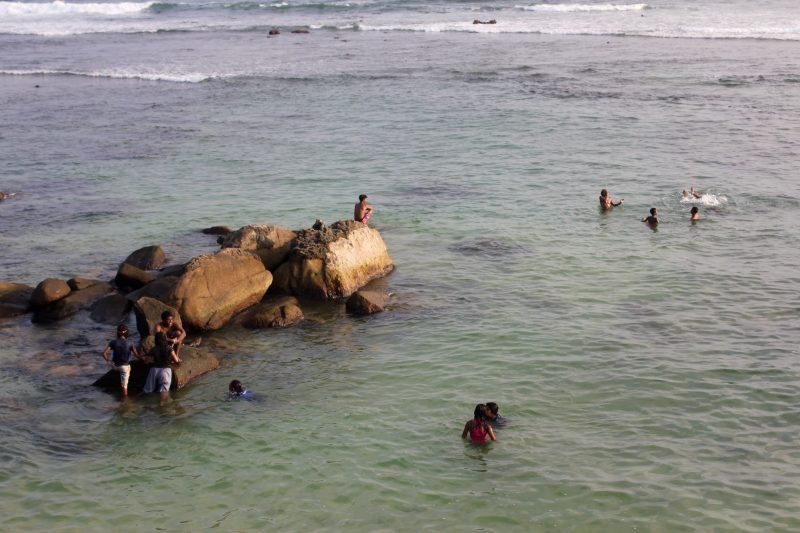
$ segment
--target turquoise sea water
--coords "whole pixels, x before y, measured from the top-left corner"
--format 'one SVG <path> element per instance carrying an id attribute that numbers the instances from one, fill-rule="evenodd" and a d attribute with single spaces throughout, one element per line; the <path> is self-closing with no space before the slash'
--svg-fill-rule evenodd
<path id="1" fill-rule="evenodd" d="M 308 321 L 295 329 L 251 332 L 230 328 L 204 337 L 203 344 L 222 357 L 222 367 L 175 394 L 169 406 L 147 399 L 122 403 L 88 385 L 105 370 L 98 351 L 114 331 L 83 316 L 52 326 L 33 326 L 27 317 L 0 321 L 0 524 L 4 530 L 331 531 L 790 531 L 800 529 L 800 485 L 797 292 L 800 131 L 800 40 L 790 39 L 687 38 L 613 34 L 610 29 L 657 18 L 662 29 L 687 7 L 675 4 L 594 13 L 598 35 L 543 32 L 385 31 L 319 29 L 267 39 L 263 31 L 214 27 L 236 17 L 166 9 L 168 20 L 204 19 L 211 30 L 0 35 L 1 188 L 18 194 L 0 205 L 0 279 L 34 284 L 47 276 L 112 276 L 119 261 L 139 246 L 161 243 L 174 263 L 216 248 L 198 229 L 217 224 L 277 223 L 294 229 L 348 217 L 358 193 L 368 193 L 397 271 L 374 285 L 393 295 L 389 312 L 366 318 L 348 317 L 340 305 L 304 305 Z M 496 401 L 511 422 L 488 447 L 475 448 L 458 437 L 476 402 Z M 414 17 L 456 18 L 463 6 L 430 4 L 406 10 Z M 256 402 L 224 402 L 227 382 L 239 378 L 260 397 Z M 280 8 L 277 15 L 311 25 L 342 15 Z M 732 3 L 702 24 L 740 18 L 752 5 Z M 605 215 L 596 208 L 601 187 L 626 203 Z M 693 185 L 717 202 L 682 203 L 680 191 Z M 763 19 L 791 19 L 785 3 L 763 6 Z M 662 215 L 657 232 L 639 222 L 654 205 Z M 354 8 L 355 16 L 368 26 L 373 7 Z M 689 224 L 690 205 L 700 205 L 702 221 Z M 260 15 L 254 26 L 272 26 L 282 20 Z M 480 5 L 475 18 L 503 18 Z"/>

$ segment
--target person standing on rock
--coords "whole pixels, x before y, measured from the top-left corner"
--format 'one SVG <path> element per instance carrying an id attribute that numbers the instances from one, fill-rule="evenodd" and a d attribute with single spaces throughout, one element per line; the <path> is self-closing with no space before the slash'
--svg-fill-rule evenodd
<path id="1" fill-rule="evenodd" d="M 367 202 L 368 195 L 362 193 L 359 197 L 359 202 L 355 204 L 354 213 L 354 220 L 362 223 L 366 225 L 368 221 L 374 213 L 373 209 Z"/>
<path id="2" fill-rule="evenodd" d="M 172 370 L 169 363 L 181 364 L 181 360 L 177 355 L 168 341 L 166 334 L 162 332 L 155 333 L 155 346 L 153 354 L 153 364 L 148 374 L 144 388 L 144 393 L 149 394 L 153 392 L 158 388 L 162 401 L 166 400 L 171 386 L 172 378 Z"/>
<path id="3" fill-rule="evenodd" d="M 128 328 L 124 325 L 117 326 L 117 338 L 109 342 L 101 355 L 113 369 L 119 373 L 123 399 L 127 397 L 128 384 L 131 371 L 130 363 L 131 355 L 141 360 L 142 359 L 133 342 L 128 339 Z M 109 360 L 109 354 L 113 351 L 113 356 Z"/>
<path id="4" fill-rule="evenodd" d="M 174 316 L 171 311 L 164 311 L 161 315 L 161 322 L 157 323 L 154 328 L 154 334 L 161 332 L 165 334 L 169 343 L 171 344 L 177 356 L 178 355 L 184 339 L 186 338 L 186 332 L 181 326 L 175 323 Z"/>

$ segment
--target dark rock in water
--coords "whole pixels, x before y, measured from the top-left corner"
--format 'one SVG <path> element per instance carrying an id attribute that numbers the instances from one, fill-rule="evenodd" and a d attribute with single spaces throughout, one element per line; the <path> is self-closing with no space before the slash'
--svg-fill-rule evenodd
<path id="1" fill-rule="evenodd" d="M 177 277 L 170 276 L 166 277 L 162 277 L 154 281 L 135 291 L 128 293 L 127 297 L 130 301 L 134 302 L 143 297 L 149 297 L 164 301 L 168 300 L 179 278 Z"/>
<path id="2" fill-rule="evenodd" d="M 249 311 L 247 313 L 242 322 L 243 326 L 249 329 L 256 329 L 272 327 L 277 328 L 292 326 L 301 322 L 304 320 L 304 316 L 296 298 L 288 296 L 271 298 L 259 304 Z"/>
<path id="3" fill-rule="evenodd" d="M 220 329 L 235 315 L 260 301 L 272 283 L 272 274 L 266 269 L 258 256 L 252 252 L 233 248 L 225 248 L 215 254 L 204 255 L 193 259 L 187 265 L 185 274 L 178 278 L 173 290 L 164 301 L 179 310 L 185 327 L 189 329 L 205 331 Z"/>
<path id="4" fill-rule="evenodd" d="M 31 320 L 35 323 L 46 323 L 55 322 L 71 316 L 84 309 L 88 308 L 96 301 L 112 291 L 111 285 L 104 283 L 100 283 L 81 290 L 72 292 L 67 296 L 44 307 L 35 309 Z"/>
<path id="5" fill-rule="evenodd" d="M 20 315 L 26 313 L 30 307 L 30 300 L 35 288 L 28 285 L 15 283 L 0 282 L 0 318 L 6 318 Z"/>
<path id="6" fill-rule="evenodd" d="M 357 291 L 346 301 L 346 308 L 348 312 L 357 315 L 367 315 L 381 312 L 385 310 L 387 297 L 382 293 L 375 291 Z"/>
<path id="7" fill-rule="evenodd" d="M 306 34 L 310 33 L 309 29 L 303 28 L 297 28 L 299 29 L 292 30 L 291 33 L 296 34 Z"/>
<path id="8" fill-rule="evenodd" d="M 487 21 L 483 21 L 476 19 L 474 21 L 473 19 L 473 24 L 495 24 L 498 22 L 494 19 Z"/>
<path id="9" fill-rule="evenodd" d="M 327 227 L 325 223 L 320 219 L 316 219 L 314 224 L 312 225 L 312 229 L 320 231 L 323 231 L 327 229 Z"/>
<path id="10" fill-rule="evenodd" d="M 271 271 L 286 259 L 289 254 L 296 236 L 294 232 L 286 228 L 272 225 L 247 225 L 222 238 L 221 248 L 236 248 L 251 251 L 258 255 L 267 270 Z"/>
<path id="11" fill-rule="evenodd" d="M 123 262 L 133 266 L 142 270 L 154 270 L 160 268 L 164 263 L 166 259 L 165 253 L 160 246 L 155 245 L 141 248 L 130 254 Z"/>
<path id="12" fill-rule="evenodd" d="M 104 282 L 100 280 L 79 277 L 75 277 L 68 280 L 67 283 L 73 291 L 82 290 L 94 285 Z"/>
<path id="13" fill-rule="evenodd" d="M 205 351 L 200 349 L 183 346 L 180 351 L 181 365 L 171 365 L 173 376 L 171 390 L 179 390 L 198 377 L 219 367 L 219 359 Z M 151 365 L 134 359 L 131 363 L 131 374 L 128 387 L 130 393 L 138 393 L 142 392 Z M 92 384 L 109 392 L 121 392 L 119 374 L 112 369 Z"/>
<path id="14" fill-rule="evenodd" d="M 202 234 L 213 235 L 226 235 L 232 232 L 233 230 L 226 226 L 211 226 L 213 227 L 206 228 L 202 230 Z"/>
<path id="15" fill-rule="evenodd" d="M 269 35 L 279 35 L 280 33 L 279 29 L 275 28 L 273 28 L 269 30 Z"/>
<path id="16" fill-rule="evenodd" d="M 184 274 L 186 270 L 186 264 L 180 264 L 166 267 L 159 270 L 157 276 L 158 278 L 171 277 L 176 277 L 180 276 Z"/>
<path id="17" fill-rule="evenodd" d="M 128 263 L 122 263 L 119 267 L 115 280 L 115 284 L 123 291 L 128 291 L 138 289 L 150 283 L 156 279 L 153 273 L 147 272 Z"/>
<path id="18" fill-rule="evenodd" d="M 52 278 L 48 278 L 39 283 L 33 292 L 30 302 L 31 306 L 36 308 L 45 306 L 64 298 L 70 294 L 71 290 L 68 284 L 63 280 Z"/>
<path id="19" fill-rule="evenodd" d="M 381 235 L 377 230 L 359 222 L 343 220 L 321 229 L 308 229 L 299 231 L 291 252 L 286 261 L 275 270 L 274 292 L 294 295 L 310 299 L 337 299 L 347 297 L 370 281 L 388 274 L 393 268 L 393 264 Z"/>
<path id="20" fill-rule="evenodd" d="M 133 307 L 136 319 L 137 329 L 141 338 L 144 339 L 150 336 L 154 335 L 154 329 L 156 324 L 161 321 L 161 315 L 164 311 L 168 311 L 172 313 L 176 324 L 183 326 L 180 314 L 176 309 L 158 300 L 148 297 L 142 297 L 135 302 Z"/>
<path id="21" fill-rule="evenodd" d="M 130 312 L 132 304 L 124 295 L 118 294 L 110 294 L 100 299 L 92 305 L 91 310 L 90 318 L 97 322 L 109 324 L 120 324 Z"/>

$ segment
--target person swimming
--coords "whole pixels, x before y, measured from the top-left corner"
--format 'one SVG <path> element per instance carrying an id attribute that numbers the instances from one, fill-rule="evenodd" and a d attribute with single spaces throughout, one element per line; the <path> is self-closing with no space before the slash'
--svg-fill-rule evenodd
<path id="1" fill-rule="evenodd" d="M 702 196 L 699 192 L 695 190 L 693 186 L 692 186 L 689 191 L 683 190 L 682 193 L 683 198 L 689 198 L 700 199 Z"/>
<path id="2" fill-rule="evenodd" d="M 499 405 L 494 402 L 486 402 L 486 419 L 494 428 L 502 426 L 507 423 L 507 419 L 499 414 Z"/>
<path id="3" fill-rule="evenodd" d="M 229 385 L 229 399 L 243 399 L 250 400 L 254 398 L 252 392 L 243 387 L 242 383 L 238 380 L 232 380 Z"/>
<path id="4" fill-rule="evenodd" d="M 698 206 L 693 206 L 690 211 L 691 215 L 690 219 L 692 222 L 696 221 L 700 219 L 699 210 Z"/>
<path id="5" fill-rule="evenodd" d="M 619 202 L 614 203 L 607 190 L 606 189 L 602 189 L 599 197 L 599 201 L 601 209 L 608 210 L 614 207 L 622 205 L 624 201 L 624 198 L 621 198 Z"/>
<path id="6" fill-rule="evenodd" d="M 652 227 L 658 226 L 659 222 L 657 211 L 658 210 L 654 207 L 650 209 L 650 215 L 641 220 Z"/>
<path id="7" fill-rule="evenodd" d="M 490 440 L 495 441 L 497 440 L 491 425 L 487 420 L 486 411 L 486 405 L 482 404 L 478 404 L 475 408 L 474 413 L 474 417 L 466 423 L 462 432 L 462 438 L 469 436 L 470 440 L 473 444 L 484 444 Z"/>

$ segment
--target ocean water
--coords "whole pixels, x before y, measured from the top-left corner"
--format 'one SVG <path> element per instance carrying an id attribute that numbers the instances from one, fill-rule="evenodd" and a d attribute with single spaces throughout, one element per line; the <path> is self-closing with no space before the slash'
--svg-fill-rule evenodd
<path id="1" fill-rule="evenodd" d="M 199 229 L 218 224 L 274 223 L 297 229 L 349 217 L 358 194 L 367 193 L 397 270 L 373 286 L 392 295 L 388 312 L 365 318 L 347 317 L 341 304 L 304 304 L 307 322 L 293 329 L 252 332 L 231 328 L 203 336 L 203 344 L 222 358 L 222 367 L 175 394 L 166 407 L 148 398 L 124 403 L 89 386 L 106 369 L 98 353 L 114 331 L 83 316 L 51 326 L 32 325 L 28 317 L 0 320 L 0 529 L 8 531 L 260 531 L 800 531 L 800 380 L 798 314 L 800 246 L 800 19 L 795 1 L 507 2 L 429 1 L 104 3 L 0 1 L 0 190 L 17 194 L 0 205 L 0 279 L 35 284 L 46 277 L 112 277 L 119 262 L 137 247 L 161 243 L 173 264 L 217 248 Z M 496 401 L 510 422 L 486 448 L 463 443 L 459 434 L 477 402 Z M 227 383 L 236 377 L 257 394 L 255 402 L 225 402 Z M 598 212 L 597 197 L 603 187 L 626 203 L 608 213 Z M 656 206 L 662 221 L 655 232 L 639 221 Z M 680 192 L 694 185 L 704 197 L 684 201 Z M 689 223 L 691 206 L 700 206 L 701 221 Z"/>

